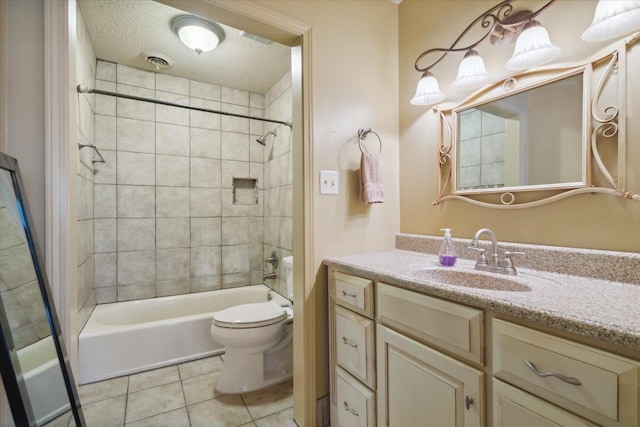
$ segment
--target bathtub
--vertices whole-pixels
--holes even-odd
[[[79,336],[79,383],[84,384],[192,360],[224,352],[224,347],[213,340],[210,334],[213,313],[235,305],[267,301],[269,293],[274,300],[282,305],[289,304],[288,300],[264,285],[254,285],[244,287],[141,300],[97,305]]]
[[[49,336],[37,342],[17,351],[18,358],[34,415],[38,425],[42,425],[71,409],[65,383],[52,337]]]

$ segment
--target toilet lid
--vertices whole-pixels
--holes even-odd
[[[231,307],[217,312],[213,315],[214,324],[220,326],[230,328],[248,328],[266,326],[279,322],[287,318],[287,314],[284,308],[273,302],[269,301],[270,302],[245,304]]]

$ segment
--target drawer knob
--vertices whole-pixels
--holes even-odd
[[[343,401],[344,409],[352,414],[356,416],[359,416],[359,412],[349,406],[349,404],[345,401]]]
[[[342,338],[343,342],[343,344],[345,344],[355,348],[357,348],[357,343],[343,336]]]
[[[528,360],[525,360],[525,365],[530,369],[537,375],[541,377],[547,377],[552,376],[558,378],[563,381],[570,384],[575,385],[582,385],[581,381],[576,378],[572,377],[565,376],[561,374],[550,372],[545,373],[538,371],[534,364]]]
[[[465,397],[465,406],[467,410],[469,410],[471,405],[471,404],[475,403],[474,402],[473,398],[467,395]]]
[[[355,298],[358,296],[354,293],[351,293],[347,292],[344,290],[342,290],[342,295],[346,297],[350,297]]]

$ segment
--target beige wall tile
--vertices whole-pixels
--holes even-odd
[[[221,242],[221,218],[191,218],[191,247],[206,247],[219,246]]]
[[[117,120],[117,149],[120,151],[126,151],[144,153],[155,153],[155,123],[151,121],[128,119],[119,117]]]
[[[157,174],[156,181],[156,185],[161,186],[167,186],[188,187],[190,182],[190,161],[189,157],[161,155],[156,155],[156,170]]]
[[[118,218],[133,218],[154,217],[156,209],[156,192],[154,186],[141,186],[117,185],[117,214]]]
[[[155,249],[155,218],[142,218],[138,219],[117,219],[118,252],[127,251],[138,251],[151,250]]]
[[[182,248],[180,249],[170,249],[158,250],[156,253],[156,275],[158,282],[164,281],[190,278],[190,248]],[[188,279],[186,285],[182,284],[188,292],[189,286]]]
[[[211,130],[207,129],[191,128],[190,134],[191,154],[192,157],[198,157],[220,159],[221,157],[221,132],[218,130]]]
[[[191,217],[219,217],[221,213],[220,189],[206,188],[191,188],[190,196],[191,200]]]
[[[190,151],[189,142],[190,136],[189,131],[189,127],[162,123],[156,123],[156,153],[161,154],[185,156],[188,156]]]
[[[221,161],[213,159],[191,158],[191,165],[190,169],[191,177],[191,187],[197,187],[220,188],[221,184]]]
[[[144,283],[155,282],[155,251],[149,251],[119,252],[117,261],[118,265],[118,285],[128,285],[136,283]],[[118,299],[122,300],[119,292]]]
[[[127,185],[155,185],[155,154],[134,153],[118,151],[117,156],[117,183]]]
[[[190,201],[190,191],[189,187],[156,187],[156,215],[158,218],[163,217],[189,217]]]
[[[156,218],[156,249],[183,248],[190,248],[190,218]]]

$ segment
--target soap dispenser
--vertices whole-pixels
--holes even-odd
[[[457,255],[451,237],[451,229],[446,228],[440,230],[445,232],[444,239],[440,248],[439,255],[439,261],[441,265],[449,267],[455,265],[457,259]]]

